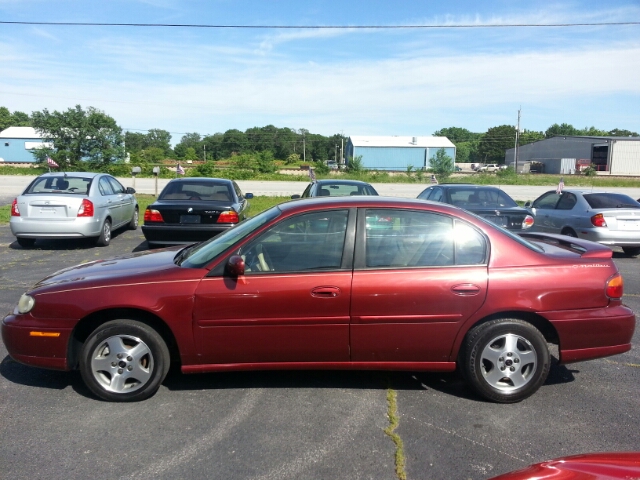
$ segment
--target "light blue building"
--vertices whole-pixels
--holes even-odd
[[[35,163],[36,160],[32,153],[33,150],[45,146],[40,135],[36,133],[35,129],[31,127],[10,127],[0,132],[0,163]]]
[[[425,136],[421,137],[399,136],[351,136],[348,140],[345,152],[346,160],[360,156],[363,167],[367,169],[380,170],[390,170],[405,171],[410,165],[416,169],[429,168],[431,159],[435,156],[438,150],[442,149],[455,163],[456,147],[447,137]]]

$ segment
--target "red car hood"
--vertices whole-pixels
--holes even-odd
[[[518,471],[512,472],[494,478],[491,480],[524,480],[531,479],[578,480],[589,479],[594,480],[603,479],[633,479],[640,478],[640,452],[612,452],[610,453],[600,453],[577,455],[539,463]]]
[[[88,282],[98,284],[105,282],[113,283],[116,278],[119,282],[126,278],[146,276],[171,269],[181,268],[174,264],[174,258],[181,247],[173,247],[173,248],[140,252],[108,259],[95,261],[67,268],[54,273],[46,277],[36,284],[32,289],[38,289],[65,284],[66,288],[71,283],[84,283]]]

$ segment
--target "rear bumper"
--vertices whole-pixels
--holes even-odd
[[[559,337],[559,349],[560,363],[568,363],[598,358],[623,353],[631,349],[631,340],[633,336],[636,324],[636,317],[632,310],[622,305],[618,305],[595,309],[549,312],[541,313],[554,325]]]
[[[606,228],[588,228],[586,229],[579,229],[579,236],[582,238],[609,246],[616,246],[620,247],[624,246],[633,247],[640,247],[640,231],[623,231],[625,230],[612,231]]]
[[[19,238],[38,238],[45,239],[95,237],[100,235],[102,226],[101,220],[95,217],[81,218],[74,218],[55,220],[31,219],[19,217],[11,217],[10,222],[10,228],[13,235]]]
[[[146,239],[149,244],[165,244],[169,245],[186,244],[204,241],[217,235],[236,225],[235,224],[187,225],[145,224],[140,227]]]

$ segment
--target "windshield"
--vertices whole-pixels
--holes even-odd
[[[591,208],[597,209],[608,208],[640,208],[640,203],[628,196],[623,194],[609,193],[592,193],[583,195],[586,201],[587,201]]]
[[[248,236],[263,225],[280,215],[281,211],[277,205],[265,211],[254,217],[248,219],[223,233],[180,253],[176,258],[181,266],[189,268],[202,268],[220,254],[239,242]]]

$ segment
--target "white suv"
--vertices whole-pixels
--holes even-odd
[[[500,166],[497,164],[486,164],[478,169],[477,171],[482,172],[495,172],[499,170]]]

